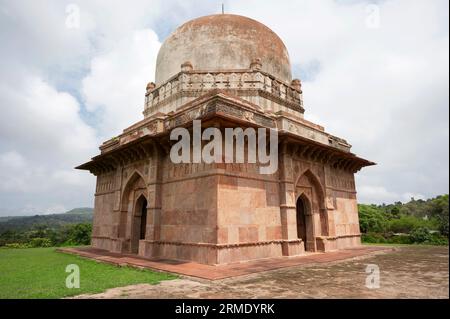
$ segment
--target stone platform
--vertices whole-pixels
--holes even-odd
[[[242,263],[214,266],[207,265],[190,262],[167,260],[148,260],[135,255],[126,255],[113,253],[103,250],[96,249],[88,247],[80,248],[68,248],[58,249],[59,252],[73,254],[78,256],[92,259],[96,261],[115,265],[149,269],[157,271],[173,273],[180,275],[209,280],[219,280],[279,269],[304,265],[326,263],[345,260],[372,254],[379,252],[393,250],[392,248],[382,247],[363,247],[355,248],[326,253],[314,253],[303,256],[267,259]]]

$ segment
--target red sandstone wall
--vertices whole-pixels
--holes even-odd
[[[278,189],[279,187],[277,182],[260,181],[240,177],[220,176],[219,180],[218,213],[219,239],[219,244],[234,244],[253,243],[278,240],[281,240],[281,222],[280,217]]]
[[[217,208],[217,177],[201,177],[199,178],[176,181],[165,183],[162,187],[161,235],[160,240],[164,242],[203,243],[216,244]]]
[[[279,191],[278,176],[267,176],[252,174],[258,168],[254,165],[229,165],[226,171],[229,175],[220,175],[218,182],[218,243],[220,247],[218,251],[218,263],[228,263],[256,259],[282,256],[281,242],[282,236]]]
[[[112,173],[97,177],[97,182],[94,209],[93,229],[92,236],[93,236],[92,245],[98,248],[110,250],[111,248],[109,238],[113,235],[114,213],[113,215],[115,198],[113,189],[115,184]]]
[[[160,210],[160,228],[156,237],[149,238],[141,244],[140,253],[144,256],[193,261],[210,264],[218,264],[272,257],[279,257],[283,255],[283,241],[296,239],[296,227],[295,208],[290,208],[287,228],[290,234],[288,238],[284,238],[282,224],[280,175],[266,176],[258,174],[258,167],[252,164],[174,165],[167,159],[158,167],[153,160],[133,165],[119,172],[99,176],[97,182],[93,236],[93,247],[126,252],[127,246],[126,239],[118,239],[119,215],[129,216],[129,212],[119,212],[124,209],[121,200],[127,182],[136,170],[142,178],[144,188],[149,200],[149,212],[156,214]],[[360,244],[358,215],[354,177],[352,173],[334,169],[328,166],[303,159],[291,158],[285,166],[288,188],[288,206],[293,205],[302,193],[310,200],[314,214],[312,222],[317,242],[315,249],[331,250],[352,247]],[[158,171],[161,175],[160,185],[155,177]],[[158,222],[153,218],[148,218],[149,223]],[[128,228],[129,221],[125,221]]]
[[[332,199],[331,203],[334,209],[334,220],[336,232],[336,237],[338,237],[337,248],[339,249],[356,246],[360,245],[360,232],[355,181],[353,173],[348,172],[331,168],[328,167],[326,178],[328,196]]]

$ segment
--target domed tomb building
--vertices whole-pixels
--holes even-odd
[[[101,154],[78,168],[92,172],[97,178],[92,244],[94,248],[125,254],[135,254],[147,258],[170,259],[215,265],[267,258],[302,255],[306,252],[325,252],[360,246],[360,232],[354,174],[364,167],[375,164],[351,154],[351,145],[343,139],[328,134],[323,127],[305,120],[301,81],[292,78],[289,54],[282,40],[266,26],[246,17],[224,14],[204,17],[188,22],[177,29],[163,44],[157,59],[156,80],[146,87],[144,119],[124,131],[122,135],[104,143],[100,148]],[[200,120],[203,129],[214,127],[224,132],[226,128],[266,128],[278,133],[278,171],[269,175],[260,174],[261,163],[209,163],[204,162],[175,164],[171,159],[171,149],[176,142],[169,139],[173,129],[183,127],[192,131],[193,121]]]

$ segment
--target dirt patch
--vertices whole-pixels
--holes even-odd
[[[229,299],[298,298],[449,298],[449,254],[448,247],[401,247],[392,252],[376,254],[344,261],[323,264],[299,266],[242,277],[211,282],[187,278],[171,281],[166,281],[156,285],[139,285],[112,289],[102,294],[78,296],[77,298],[128,298],[151,299]],[[369,264],[377,265],[380,270],[380,289],[367,289],[366,284],[367,274],[366,269]]]

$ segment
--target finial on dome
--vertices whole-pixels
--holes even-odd
[[[260,71],[262,68],[262,63],[260,58],[255,58],[257,59],[254,59],[250,65],[250,69],[254,71]]]
[[[295,89],[300,92],[302,91],[302,83],[300,79],[294,79],[291,84],[291,86]]]
[[[184,62],[181,66],[181,71],[184,72],[189,72],[193,70],[193,66],[191,62],[188,61]]]
[[[150,84],[149,82],[146,88],[147,92],[151,92],[152,91],[156,88],[156,84],[154,82],[150,82]]]

